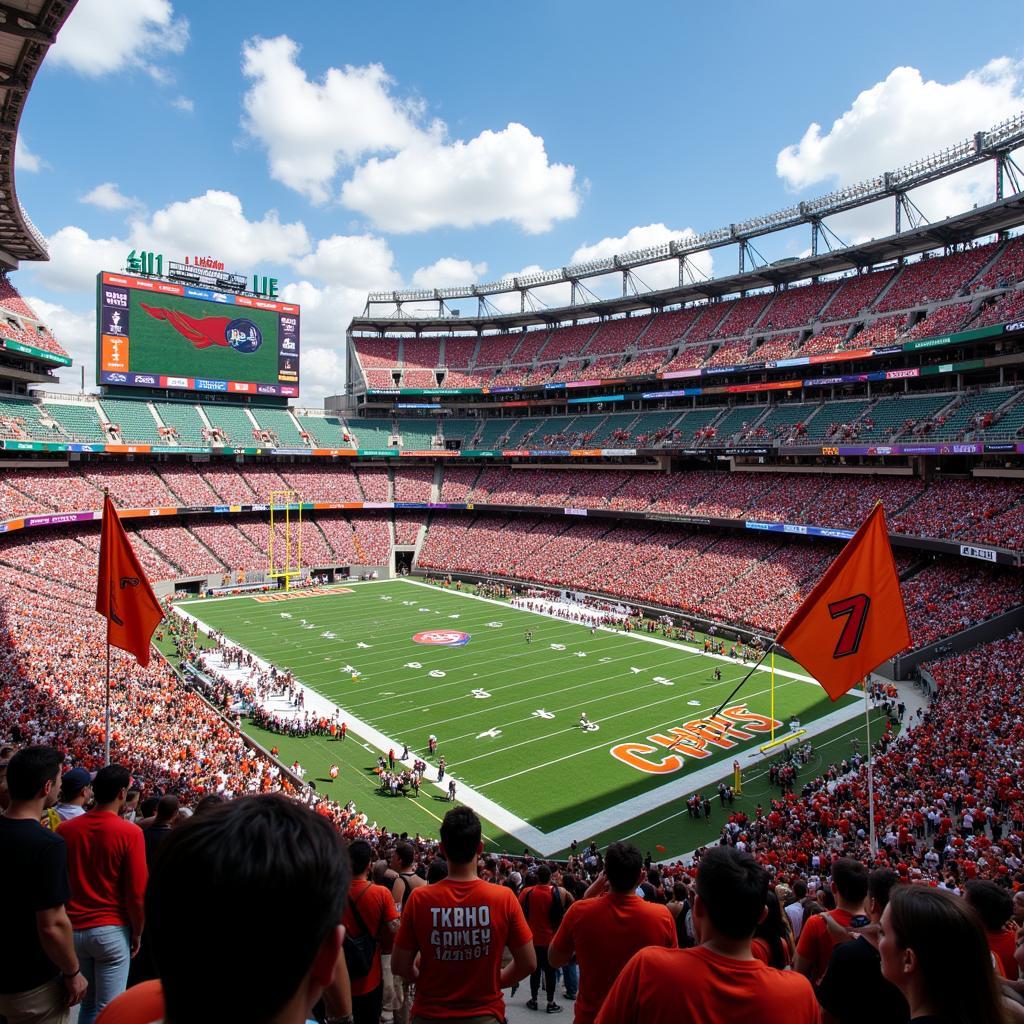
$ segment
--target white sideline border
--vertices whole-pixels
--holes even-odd
[[[457,779],[459,800],[545,858],[569,847],[574,839],[582,843],[599,834],[706,787],[728,775],[728,766],[723,758],[657,786],[644,793],[546,833],[464,783],[458,775],[448,772],[447,777]],[[338,710],[348,723],[351,732],[372,744],[382,753],[402,746],[368,724],[346,712],[344,708],[297,680],[305,694],[306,709],[329,718]],[[861,697],[852,697],[845,706],[820,717],[802,727],[808,739],[856,717],[861,713]],[[537,610],[514,607],[503,602],[402,577],[397,579],[359,582],[364,586],[380,583],[404,583],[536,615],[566,621]],[[650,643],[735,663],[729,656],[708,654],[698,648],[640,632],[627,634]],[[172,611],[208,632],[213,628],[196,615],[175,604]],[[777,668],[775,674],[817,686],[812,677]],[[752,749],[737,748],[736,754],[750,760],[756,759],[761,751],[756,746]],[[424,777],[424,784],[445,795],[448,787]],[[269,663],[253,654],[255,662],[266,669]],[[756,671],[771,673],[770,666],[760,665]],[[605,632],[620,633],[617,629],[597,627]],[[413,762],[411,758],[403,763],[411,769]]]

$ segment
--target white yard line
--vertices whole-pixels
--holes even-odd
[[[720,759],[707,766],[655,787],[648,791],[549,833],[543,832],[449,773],[458,783],[458,799],[541,855],[548,856],[568,847],[573,840],[583,841],[711,784],[728,774],[727,764]],[[403,745],[347,712],[344,708],[297,681],[305,692],[305,710],[330,718],[337,710],[348,723],[351,731],[384,753]],[[860,702],[858,698],[845,706],[805,725],[805,735],[809,738],[859,715]],[[628,634],[606,627],[598,627],[604,631],[736,664],[735,659],[720,655],[711,655],[698,648],[638,632]],[[441,590],[446,594],[453,594],[520,612],[566,621],[535,610],[516,608],[503,602],[457,591]],[[195,621],[206,631],[212,629],[196,615],[176,604],[173,610],[187,620]],[[776,668],[776,675],[816,685],[811,677]],[[368,582],[404,583],[436,591],[442,588],[410,579]],[[425,778],[424,784],[446,795],[447,783],[437,783]],[[759,753],[758,746],[741,752],[743,756],[754,760]],[[253,654],[254,660],[265,669],[269,663]],[[770,666],[760,666],[758,671],[771,672]],[[403,763],[411,769],[413,762],[411,758]],[[190,606],[202,602],[185,602]]]

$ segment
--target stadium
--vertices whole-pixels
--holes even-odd
[[[37,70],[75,4],[30,0],[0,30],[11,74],[1,85],[7,131],[0,140],[0,650],[4,760],[26,744],[56,745],[69,768],[123,764],[144,800],[173,794],[188,809],[208,796],[284,793],[385,858],[400,838],[415,837],[417,860],[429,865],[446,812],[457,802],[480,815],[486,869],[497,881],[546,863],[588,885],[610,843],[634,843],[669,894],[717,843],[752,852],[788,892],[841,856],[951,889],[974,879],[994,880],[1012,894],[1024,881],[1020,702],[1024,591],[1024,112],[832,193],[640,250],[474,285],[369,291],[361,314],[336,326],[347,386],[318,405],[303,402],[303,310],[276,281],[191,255],[133,250],[95,277],[96,380],[76,393],[49,389],[73,357],[19,289],[19,265],[50,259],[47,243],[16,198],[13,155],[21,111]],[[833,700],[777,637],[879,503],[884,511],[911,638],[857,687]],[[106,622],[95,612],[104,497],[109,497],[163,612],[148,667],[107,643]],[[988,200],[931,223],[915,204],[915,190],[979,167],[991,176]],[[891,212],[886,235],[847,245],[830,219],[877,203]],[[761,254],[776,232],[803,233],[802,255],[768,262]],[[675,284],[651,291],[644,277],[668,266]],[[873,752],[872,805],[864,756]]]

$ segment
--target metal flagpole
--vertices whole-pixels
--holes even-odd
[[[771,728],[770,741],[774,744],[775,736],[775,672],[774,649],[772,649],[771,656],[771,681],[770,685],[771,699],[770,718],[771,716]]]
[[[870,729],[870,709],[868,677],[864,677],[865,718],[867,750],[867,770],[869,814],[869,848],[872,858],[877,857],[877,844],[875,826],[873,777],[873,762]]]
[[[110,645],[109,634],[106,646],[106,673],[105,696],[105,732],[104,755],[104,766],[110,765],[111,700],[110,673]]]

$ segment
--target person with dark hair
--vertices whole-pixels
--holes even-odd
[[[910,1021],[933,1024],[1005,1024],[1006,1017],[983,927],[978,916],[965,901],[946,891],[921,885],[897,885],[892,891],[879,927],[879,952],[882,975],[901,991],[910,1007]]]
[[[72,897],[67,909],[75,931],[75,946],[88,987],[79,1015],[79,1024],[93,1024],[98,1012],[126,988],[131,959],[138,952],[143,928],[145,888],[148,876],[144,836],[138,827],[120,817],[131,783],[130,773],[123,766],[112,764],[98,770],[92,782],[95,804],[91,811],[62,823],[57,831],[67,844]]]
[[[70,897],[64,839],[39,824],[44,811],[57,802],[63,758],[58,750],[45,746],[28,746],[16,752],[7,765],[8,806],[0,819],[0,882],[4,921],[0,931],[0,1015],[10,1024],[65,1024],[69,1017],[69,1007],[79,1003],[87,988],[74,947],[72,926],[64,907]]]
[[[392,855],[391,865],[398,877],[391,892],[399,915],[406,899],[413,890],[427,884],[426,880],[415,871],[416,849],[408,840],[402,839],[397,843]],[[394,1003],[393,1016],[394,1024],[407,1024],[411,1005],[410,997],[411,987],[407,979],[393,976],[394,992]]]
[[[243,1021],[247,1024],[304,1024],[321,995],[330,996],[328,1021],[351,1020],[351,1016],[331,1017],[339,975],[344,973],[342,913],[349,885],[349,862],[342,839],[329,822],[294,800],[276,794],[235,799],[196,815],[174,829],[156,857],[146,896],[147,937],[161,980],[135,986],[112,1003],[100,1018],[100,1024],[212,1024],[224,1021]],[[233,983],[240,979],[253,979],[253,984]]]
[[[805,916],[805,903],[807,896],[807,883],[801,879],[795,879],[792,885],[792,901],[787,900],[783,909],[790,923],[794,939],[799,940]]]
[[[549,947],[548,959],[553,967],[563,967],[575,954],[580,968],[580,985],[575,1004],[574,1024],[591,1024],[615,978],[636,951],[648,946],[677,947],[676,923],[670,910],[662,904],[648,902],[636,895],[643,867],[640,849],[628,842],[616,842],[609,846],[605,856],[605,869],[581,900],[569,907]]]
[[[537,958],[537,967],[530,977],[530,998],[526,1005],[531,1009],[537,1010],[540,985],[543,976],[548,1013],[561,1012],[562,1008],[555,1000],[556,973],[555,966],[548,963],[548,948],[568,906],[574,898],[564,889],[551,883],[551,870],[545,863],[537,866],[535,883],[525,888],[518,896],[532,934]]]
[[[374,857],[373,848],[364,840],[354,840],[348,848],[352,879],[342,919],[347,933],[353,939],[370,936],[373,940],[366,971],[359,974],[353,957],[349,954],[349,968],[355,1024],[379,1024],[384,996],[384,985],[381,959],[384,952],[390,954],[394,936],[398,929],[399,916],[390,891],[382,885],[375,884],[369,878]]]
[[[393,973],[416,983],[412,1017],[432,1022],[459,1017],[505,1020],[502,991],[534,972],[537,961],[528,924],[512,889],[487,883],[478,877],[477,862],[483,848],[481,822],[472,809],[460,806],[447,811],[440,829],[441,851],[448,862],[448,878],[413,890],[406,900],[392,958]],[[513,958],[503,969],[502,954],[507,945]]]
[[[778,896],[770,889],[766,898],[767,915],[756,925],[752,947],[753,955],[770,966],[780,969],[785,969],[791,966],[794,952],[794,945],[788,921],[782,911]]]
[[[1010,891],[993,881],[973,879],[967,882],[965,889],[966,899],[981,919],[990,951],[997,958],[1003,977],[1016,981],[1018,971],[1015,958],[1016,940],[1015,930],[1010,926],[1013,913],[1013,897]]]
[[[866,866],[851,858],[839,858],[832,864],[830,889],[835,899],[836,908],[830,911],[831,919],[843,929],[847,929],[855,916],[863,915],[864,905],[868,890],[868,872]],[[798,943],[793,967],[815,984],[819,982],[827,970],[833,949],[843,939],[830,932],[825,921],[818,916],[810,916],[805,919]]]
[[[869,1019],[875,1024],[903,1024],[908,1018],[908,1007],[900,991],[882,976],[876,936],[864,932],[836,946],[832,953],[828,969],[817,991],[825,1024],[857,1024]],[[893,888],[898,882],[898,874],[890,869],[881,868],[870,872],[868,886],[867,914],[876,931]]]
[[[813,991],[807,980],[798,974],[769,967],[752,955],[751,944],[756,925],[767,914],[768,873],[748,854],[724,845],[708,849],[699,861],[693,915],[700,946],[688,949],[643,948],[630,959],[612,986],[596,1018],[596,1024],[703,1024],[714,1021],[727,1021],[731,1024],[818,1024],[820,1017]]]
[[[178,817],[180,806],[178,797],[172,794],[167,794],[161,797],[157,805],[156,816],[153,822],[144,832],[144,843],[147,866],[151,868],[156,853],[160,845],[170,834],[173,825]]]
[[[199,800],[194,809],[194,815],[205,814],[212,810],[217,808],[225,803],[225,798],[219,794],[214,793],[206,795]]]

